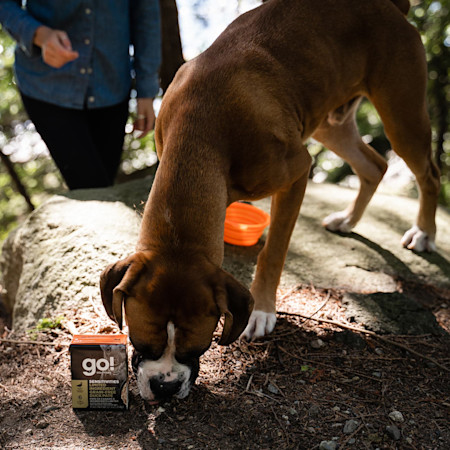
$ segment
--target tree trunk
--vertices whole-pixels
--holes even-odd
[[[33,211],[35,208],[25,188],[16,172],[12,163],[7,155],[0,149],[0,159],[4,164],[7,170],[15,185],[17,190],[22,196],[25,200],[27,204],[30,211]]]
[[[175,74],[179,68],[185,61],[183,57],[178,18],[178,11],[176,3],[176,0],[159,0],[161,13],[162,52],[162,61],[160,69],[160,84],[164,94]]]

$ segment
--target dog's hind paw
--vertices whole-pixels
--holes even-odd
[[[275,313],[270,313],[262,311],[254,310],[251,314],[249,321],[247,326],[241,335],[248,340],[252,340],[263,336],[272,332],[275,326],[276,321],[276,317]]]
[[[422,252],[426,251],[431,252],[436,251],[436,246],[434,241],[427,233],[422,230],[415,224],[411,229],[406,232],[401,240],[401,244],[408,249],[413,250],[418,252]]]
[[[338,231],[344,233],[350,233],[353,227],[353,226],[350,222],[350,217],[346,211],[340,211],[331,214],[324,219],[323,218],[322,224],[325,228],[331,231]]]

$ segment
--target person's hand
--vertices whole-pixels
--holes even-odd
[[[148,134],[154,128],[155,124],[155,115],[153,105],[153,98],[137,98],[137,115],[136,119],[134,123],[134,127],[133,131],[139,131],[142,133],[137,137],[142,138]]]
[[[65,64],[78,58],[79,54],[75,51],[73,51],[70,39],[65,31],[59,30],[55,30],[45,26],[40,26],[36,31],[33,41],[37,46],[41,47],[42,53],[42,57],[45,63],[55,68],[59,68],[65,65]]]

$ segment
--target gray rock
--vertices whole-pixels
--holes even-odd
[[[310,346],[314,349],[319,349],[325,346],[325,343],[320,339],[314,339],[310,344]]]
[[[309,408],[308,413],[310,417],[315,417],[319,415],[320,411],[319,407],[317,405],[313,405]]]
[[[443,329],[439,326],[433,313],[419,304],[416,300],[398,292],[388,293],[377,292],[370,294],[348,293],[343,296],[343,304],[346,308],[346,317],[360,323],[364,323],[366,328],[379,333],[420,335],[421,334],[433,334],[438,335],[443,333]]]
[[[346,420],[343,431],[344,434],[351,434],[358,428],[359,422],[355,420],[351,419],[347,421]]]
[[[319,450],[336,450],[337,446],[337,443],[334,441],[322,441],[319,446]]]
[[[389,418],[395,422],[399,423],[403,423],[404,422],[404,418],[401,412],[396,410],[393,411],[389,413]]]
[[[394,440],[396,441],[400,440],[401,436],[401,433],[398,427],[394,425],[390,426],[392,425],[386,427],[386,431],[389,437]]]
[[[34,326],[39,319],[45,317],[52,317],[69,308],[83,306],[91,297],[100,304],[99,289],[99,275],[107,265],[131,253],[135,246],[140,223],[140,216],[136,210],[127,205],[125,198],[126,191],[119,195],[119,189],[95,189],[98,200],[83,200],[91,191],[79,191],[76,199],[76,192],[63,196],[55,196],[33,212],[19,228],[6,241],[3,247],[0,266],[7,292],[7,304],[13,311],[13,328],[22,331]],[[139,205],[138,195],[135,203]],[[122,201],[111,201],[116,198]]]
[[[56,315],[71,307],[83,307],[90,297],[100,306],[101,302],[98,285],[99,275],[106,265],[133,252],[136,244],[141,212],[151,186],[152,178],[146,178],[105,189],[81,190],[53,197],[34,212],[5,241],[0,259],[1,284],[6,288],[6,294],[2,293],[7,308],[13,311],[13,328],[18,331],[33,327],[40,318]],[[417,254],[403,249],[399,243],[402,234],[414,221],[418,206],[416,200],[380,194],[376,194],[355,232],[345,235],[328,232],[319,225],[324,215],[345,207],[356,195],[356,191],[333,185],[318,185],[311,183],[307,189],[302,210],[292,237],[281,282],[282,287],[291,288],[301,283],[312,284],[317,287],[342,288],[356,292],[395,292],[397,277],[431,284],[450,289],[450,240],[445,239],[445,230],[450,229],[450,213],[440,208],[437,215],[438,237],[437,241],[438,253],[430,255]],[[248,248],[225,245],[224,268],[246,285],[251,285],[257,256],[263,245],[265,235],[257,245]],[[254,203],[266,211],[270,210],[270,198]],[[382,320],[393,320],[383,315]]]

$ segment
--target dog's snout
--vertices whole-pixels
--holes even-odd
[[[182,381],[177,380],[168,382],[161,380],[161,377],[152,377],[149,381],[151,390],[157,399],[166,399],[171,397],[176,394],[180,391],[182,385]]]

